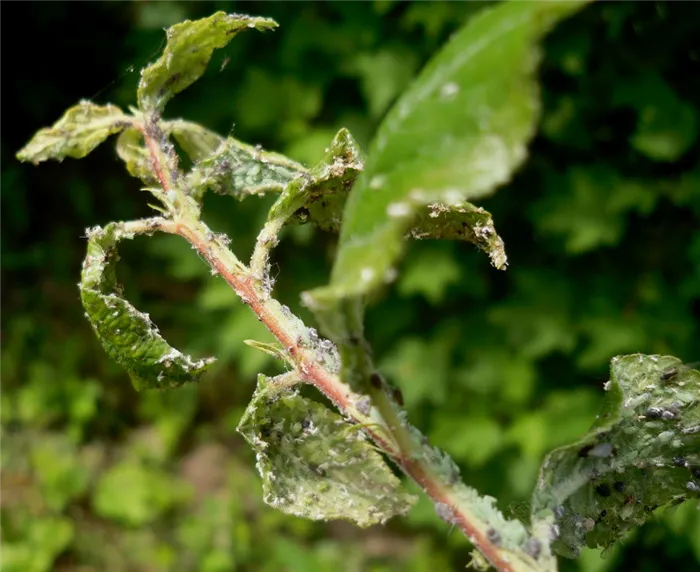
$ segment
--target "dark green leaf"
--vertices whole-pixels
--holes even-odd
[[[559,537],[553,548],[563,555],[575,558],[582,547],[609,546],[631,529],[644,523],[656,508],[700,498],[700,479],[690,470],[700,466],[700,371],[687,368],[676,357],[635,354],[615,357],[611,364],[611,379],[606,387],[608,391],[603,409],[591,431],[578,442],[555,450],[544,460],[533,499],[533,521],[538,522],[553,517],[559,530]]]
[[[297,392],[288,390],[287,386],[277,387],[275,381],[259,375],[258,388],[237,429],[252,446],[257,455],[257,466],[263,480],[264,502],[285,512],[315,520],[345,519],[364,527],[385,521],[393,516],[406,513],[416,499],[402,490],[402,485],[363,434],[336,414],[320,404],[301,397]]]
[[[149,112],[161,112],[172,97],[192,84],[203,74],[215,49],[221,48],[228,44],[237,33],[250,28],[265,30],[277,27],[276,23],[270,19],[218,12],[209,17],[193,21],[188,20],[173,26],[167,30],[167,43],[163,55],[154,63],[142,71],[137,95],[140,109]]]
[[[539,111],[536,71],[539,55],[538,43],[557,21],[578,9],[583,2],[558,2],[536,3],[508,2],[483,12],[471,19],[429,63],[415,82],[390,111],[371,145],[365,169],[352,191],[345,208],[339,248],[330,286],[313,294],[317,305],[337,298],[363,295],[393,276],[393,267],[402,250],[403,237],[412,224],[419,209],[434,203],[447,210],[465,205],[464,201],[489,195],[499,185],[507,181],[526,157],[526,145],[534,133]],[[490,254],[496,263],[505,263],[500,240],[494,240],[499,252]]]
[[[119,240],[133,237],[121,223],[110,223],[106,227],[90,229],[87,255],[84,261],[80,286],[81,297],[86,314],[98,338],[109,355],[127,370],[137,390],[177,387],[185,383],[197,381],[201,375],[214,360],[210,358],[195,361],[170,346],[160,335],[157,328],[146,314],[140,312],[121,297],[121,288],[117,285],[115,268],[118,257],[116,247]]]
[[[129,125],[129,118],[117,107],[112,105],[100,106],[88,101],[82,101],[77,105],[68,109],[63,116],[52,127],[39,130],[25,147],[17,153],[17,158],[21,161],[30,161],[35,164],[50,159],[61,160],[66,157],[79,158],[84,157],[100,144],[110,135],[117,133]]]

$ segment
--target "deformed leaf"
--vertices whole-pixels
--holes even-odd
[[[604,407],[591,431],[578,442],[555,450],[549,454],[543,463],[532,503],[532,517],[535,524],[553,518],[558,539],[551,547],[564,556],[576,557],[582,547],[609,546],[631,529],[644,523],[656,508],[700,499],[700,371],[684,367],[676,357],[635,354],[613,358]]]
[[[260,375],[258,379],[258,388],[237,429],[252,446],[257,455],[257,466],[263,480],[264,502],[285,512],[315,520],[345,519],[364,527],[383,522],[395,515],[406,513],[415,501],[414,497],[403,491],[401,483],[360,431],[353,431],[351,426],[339,416],[322,405],[302,397],[285,386],[278,388],[273,380]]]
[[[304,166],[276,153],[265,151],[260,146],[252,146],[229,137],[220,144],[215,153],[200,161],[187,176],[188,185],[196,196],[200,196],[207,188],[219,194],[231,195],[239,200],[251,195],[258,195],[272,191],[281,192],[289,182],[308,171]]]
[[[270,210],[268,220],[279,219],[287,220],[294,215],[299,222],[310,220],[323,229],[330,230],[339,226],[342,205],[363,164],[359,148],[347,129],[341,129],[335,136],[324,157],[312,168],[286,185],[282,194]]]
[[[136,128],[127,128],[117,137],[116,150],[118,155],[124,162],[128,172],[133,176],[139,178],[149,185],[156,185],[158,181],[153,171],[151,156],[145,146],[141,133]]]
[[[192,84],[204,73],[214,50],[226,46],[236,34],[247,29],[267,30],[277,27],[277,23],[270,19],[218,12],[209,17],[193,21],[186,20],[167,29],[167,44],[161,57],[142,71],[137,95],[140,109],[147,112],[161,112],[172,97]]]
[[[109,355],[127,370],[137,390],[170,388],[180,386],[188,382],[195,382],[212,362],[213,358],[195,360],[173,348],[163,339],[147,314],[141,313],[125,300],[116,281],[117,244],[121,239],[134,237],[124,229],[123,223],[111,223],[103,228],[96,227],[88,231],[89,241],[80,284],[81,299],[88,318],[98,338]]]
[[[68,109],[62,117],[52,127],[40,129],[24,148],[17,153],[17,158],[21,161],[30,161],[35,164],[50,159],[61,160],[66,157],[77,158],[83,158],[111,135],[119,132],[129,125],[129,117],[122,112],[118,107],[111,105],[100,106],[84,99],[77,105]]]
[[[474,244],[489,256],[493,266],[498,269],[504,269],[507,264],[507,258],[503,241],[496,231],[490,213],[481,207],[475,206],[468,202],[464,202],[451,205],[439,202],[434,202],[417,211],[416,218],[409,231],[409,236],[419,239],[442,239],[465,240]]]
[[[187,154],[193,162],[198,162],[212,155],[224,141],[223,137],[195,123],[178,119],[163,121],[163,128],[166,133],[172,135]]]
[[[365,168],[351,192],[345,207],[338,251],[329,287],[313,291],[310,301],[318,308],[340,298],[362,296],[393,276],[393,267],[403,248],[403,236],[411,227],[419,208],[435,202],[455,205],[488,195],[511,177],[513,172],[525,159],[527,143],[534,134],[540,106],[535,72],[539,57],[538,43],[557,21],[569,15],[581,6],[582,2],[501,3],[473,17],[428,64],[413,84],[400,98],[387,115],[370,147]]]

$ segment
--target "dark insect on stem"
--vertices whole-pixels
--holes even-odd
[[[377,373],[376,372],[371,374],[370,378],[370,382],[372,386],[376,389],[380,389],[382,386],[382,380],[381,376]]]
[[[501,536],[499,532],[495,529],[490,527],[487,531],[487,537],[489,541],[490,542],[498,547],[501,543]]]

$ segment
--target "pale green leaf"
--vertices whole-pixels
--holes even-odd
[[[167,31],[167,43],[163,55],[153,64],[142,70],[137,96],[140,109],[149,112],[161,112],[169,100],[176,94],[185,89],[201,77],[207,66],[214,50],[226,46],[237,33],[248,29],[267,30],[277,27],[277,23],[270,19],[218,12],[209,17],[193,21],[188,20],[170,27]]]
[[[507,2],[482,12],[470,20],[428,64],[414,83],[389,112],[370,147],[365,169],[351,192],[345,208],[339,246],[330,286],[314,292],[309,300],[318,309],[339,298],[362,296],[391,278],[396,261],[402,251],[404,234],[410,229],[419,209],[434,203],[444,208],[467,208],[464,202],[489,195],[499,185],[507,182],[526,157],[526,145],[534,134],[540,107],[535,73],[539,57],[539,42],[555,23],[580,8],[583,2]],[[506,263],[502,254],[491,254],[494,262]],[[496,246],[502,251],[499,239]]]
[[[50,159],[61,160],[66,157],[81,158],[86,156],[109,136],[119,132],[130,124],[130,118],[114,105],[101,106],[85,100],[77,105],[68,109],[63,116],[52,127],[40,129],[24,148],[17,153],[17,158],[21,161],[30,161],[35,164]]]
[[[163,128],[165,132],[172,135],[192,161],[197,162],[210,156],[215,152],[223,142],[224,138],[217,134],[195,123],[190,122],[180,119],[163,122]]]
[[[194,196],[201,197],[206,188],[220,194],[230,195],[241,200],[250,195],[258,195],[272,191],[281,192],[290,181],[308,171],[304,166],[276,153],[265,151],[260,147],[252,146],[230,137],[221,142],[214,153],[198,162],[187,177],[187,184]],[[172,131],[178,140],[183,138],[182,131]]]
[[[322,160],[310,170],[286,185],[282,194],[270,210],[268,220],[280,219],[287,220],[294,215],[302,222],[310,219],[323,229],[332,230],[339,227],[341,209],[349,190],[364,165],[355,141],[346,129],[341,129],[335,136]]]
[[[151,156],[144,144],[141,133],[136,128],[127,128],[117,137],[116,150],[118,155],[124,162],[128,172],[133,176],[139,178],[149,185],[155,185],[159,182],[153,171]]]
[[[258,388],[237,429],[252,446],[257,455],[257,466],[263,480],[263,494],[266,503],[285,512],[315,520],[345,519],[363,527],[384,522],[393,516],[406,513],[415,501],[414,497],[403,491],[401,483],[363,434],[324,406],[304,398],[295,391],[289,391],[286,386],[278,387],[275,381],[259,375]]]
[[[575,557],[583,547],[609,546],[631,529],[644,523],[656,508],[700,499],[700,371],[684,366],[676,357],[635,354],[615,357],[611,364],[611,377],[603,409],[592,429],[576,443],[554,450],[544,461],[533,497],[533,523],[553,520],[558,539],[552,547],[562,555]]]
[[[186,498],[187,491],[184,485],[178,482],[169,474],[155,467],[149,467],[138,461],[122,461],[103,472],[96,484],[92,500],[92,505],[95,512],[99,516],[132,526],[143,526],[152,522],[176,503]]]
[[[210,358],[195,360],[173,348],[163,339],[147,314],[141,313],[122,297],[121,287],[117,285],[115,268],[118,257],[116,247],[119,240],[132,237],[121,223],[110,223],[106,227],[90,229],[87,255],[83,264],[82,278],[79,284],[82,302],[89,320],[98,338],[109,355],[127,370],[137,390],[176,387],[188,382],[195,382],[214,360]]]

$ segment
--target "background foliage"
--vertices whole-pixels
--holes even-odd
[[[203,80],[170,103],[168,116],[180,116],[313,164],[339,127],[346,126],[364,147],[382,115],[431,54],[482,4],[475,2],[236,3],[208,2],[7,3],[3,20],[35,45],[3,58],[2,202],[2,570],[204,570],[370,571],[460,569],[469,559],[467,542],[435,517],[431,503],[421,501],[408,518],[364,531],[342,524],[321,525],[287,516],[263,506],[252,456],[234,429],[253,390],[256,374],[274,368],[266,356],[240,343],[245,338],[265,339],[255,318],[182,242],[173,237],[141,238],[124,247],[120,276],[134,305],[149,311],[173,344],[199,356],[217,355],[217,366],[198,386],[164,393],[135,394],[126,374],[101,351],[82,313],[76,286],[85,246],[84,227],[149,214],[137,180],[128,177],[110,145],[101,146],[89,159],[34,167],[17,164],[13,155],[37,129],[50,124],[81,98],[132,105],[140,68],[158,55],[165,26],[222,9],[272,17],[281,24],[275,33],[242,35],[216,56]],[[460,462],[466,480],[521,515],[545,451],[582,435],[595,417],[611,356],[626,352],[670,353],[695,362],[700,350],[700,103],[700,7],[697,3],[596,3],[560,26],[548,39],[541,72],[545,113],[528,161],[512,183],[486,202],[506,243],[511,267],[500,274],[470,244],[412,242],[397,283],[369,311],[368,334],[384,372],[401,387],[412,419]],[[691,505],[664,512],[604,557],[587,551],[578,562],[562,562],[563,570],[692,570],[700,563],[700,513]],[[325,282],[336,238],[308,227],[291,228],[276,254],[279,298],[310,320],[298,303],[299,293]],[[270,199],[234,203],[224,197],[209,196],[204,214],[210,225],[233,236],[238,253],[249,252]]]

